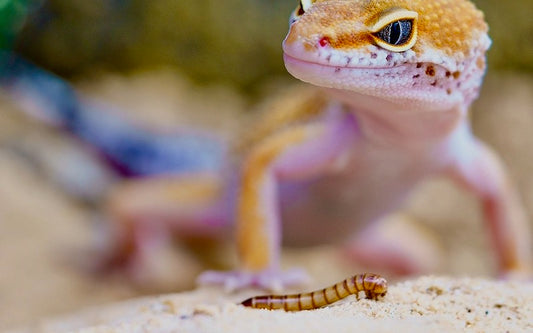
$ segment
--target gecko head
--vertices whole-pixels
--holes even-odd
[[[302,0],[291,16],[289,33],[283,43],[284,57],[287,70],[298,79],[320,86],[332,89],[348,100],[354,100],[353,95],[371,96],[402,107],[427,110],[447,110],[458,105],[467,106],[477,97],[485,69],[485,54],[491,43],[487,33],[488,28],[482,13],[468,0]]]

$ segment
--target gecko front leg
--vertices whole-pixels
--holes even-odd
[[[279,182],[285,180],[303,180],[323,174],[334,168],[336,163],[353,143],[357,132],[357,127],[353,116],[342,112],[338,107],[326,115],[322,122],[313,122],[289,127],[266,138],[252,150],[244,164],[237,216],[237,236],[238,252],[241,263],[240,270],[232,272],[206,272],[199,277],[200,284],[224,284],[227,290],[253,286],[274,290],[278,290],[287,285],[302,283],[306,276],[300,271],[282,272],[279,264],[281,244],[281,235],[279,206],[277,188]]]
[[[508,180],[501,162],[497,156],[486,146],[480,141],[475,138],[467,131],[461,131],[460,136],[461,145],[455,147],[461,147],[460,151],[455,151],[453,164],[449,173],[455,181],[467,188],[480,198],[485,219],[497,259],[498,269],[502,277],[515,278],[531,278],[532,271],[531,262],[531,237],[526,215],[518,195]]]

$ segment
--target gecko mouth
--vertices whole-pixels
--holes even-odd
[[[332,64],[326,64],[315,61],[304,60],[284,53],[284,61],[287,71],[293,76],[298,79],[321,87],[357,91],[365,91],[378,80],[384,81],[388,86],[397,86],[400,82],[396,82],[403,74],[407,69],[406,65],[390,67],[354,66],[336,66]]]
[[[342,69],[363,70],[385,70],[393,68],[400,68],[409,65],[408,63],[404,63],[396,65],[386,66],[379,66],[365,65],[367,66],[360,65],[358,66],[350,65],[348,59],[345,64],[334,64],[321,62],[317,61],[305,60],[301,58],[295,57],[285,52],[283,54],[283,60],[286,66],[294,66],[313,67],[316,69],[320,67],[327,69],[332,69],[337,72],[341,71]]]
[[[385,70],[393,68],[398,68],[409,65],[408,63],[394,64],[387,66],[358,65],[350,65],[352,58],[346,57],[345,64],[338,64],[326,63],[318,61],[305,60],[301,58],[297,57],[291,55],[284,51],[283,57],[286,65],[291,64],[305,66],[314,66],[335,69],[337,72],[343,69],[364,70]]]
[[[298,58],[284,52],[285,67],[290,74],[300,80],[317,86],[377,97],[395,103],[401,100],[401,104],[408,104],[425,109],[436,109],[435,105],[446,106],[459,102],[460,94],[453,93],[460,81],[455,79],[450,71],[439,65],[423,62],[402,62],[388,66],[380,64],[375,66],[369,65],[362,66],[336,65],[332,63],[324,63],[319,59],[315,60]],[[390,91],[401,91],[400,96],[391,96]],[[439,103],[435,103],[438,99]]]

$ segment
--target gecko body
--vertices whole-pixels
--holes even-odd
[[[134,262],[132,270],[140,273],[154,242],[166,240],[169,233],[207,235],[236,230],[240,267],[232,272],[205,272],[199,279],[200,283],[224,284],[229,290],[251,286],[278,290],[287,285],[301,283],[305,276],[298,271],[282,271],[279,262],[282,241],[302,245],[344,240],[356,258],[366,263],[384,263],[404,272],[419,272],[419,264],[395,246],[382,246],[374,231],[392,219],[416,185],[431,176],[446,175],[476,195],[480,200],[499,270],[504,276],[529,275],[531,262],[530,233],[525,214],[499,160],[491,150],[471,134],[467,110],[478,95],[485,70],[485,54],[490,45],[483,14],[466,0],[302,0],[291,16],[289,32],[283,44],[285,66],[291,75],[315,87],[294,90],[272,105],[272,109],[238,140],[243,152],[237,181],[222,158],[218,143],[198,137],[199,145],[187,145],[195,140],[180,136],[158,136],[99,113],[80,100],[59,80],[46,81],[48,76],[34,69],[31,75],[23,67],[9,66],[2,71],[2,86],[30,110],[35,109],[95,147],[134,178],[111,192],[106,207],[119,232],[115,239],[118,246],[111,262]],[[215,152],[214,158],[205,157],[204,147]],[[194,149],[199,155],[188,155]]]
[[[202,283],[224,283],[230,289],[253,285],[274,289],[301,279],[296,272],[281,272],[279,265],[281,230],[289,231],[283,237],[299,234],[303,238],[326,239],[331,236],[355,233],[353,225],[369,224],[352,237],[353,249],[361,259],[409,262],[393,249],[379,249],[366,238],[373,228],[397,210],[416,185],[430,176],[446,174],[480,198],[500,271],[504,274],[528,274],[531,265],[529,231],[525,215],[497,157],[485,145],[472,135],[467,114],[471,103],[477,98],[485,70],[485,54],[491,44],[482,13],[468,0],[302,0],[291,16],[289,33],[282,44],[286,69],[296,78],[319,87],[323,95],[322,108],[311,120],[302,110],[303,121],[286,124],[278,131],[273,131],[254,146],[244,163],[237,220],[237,237],[241,268],[233,272],[207,272],[199,278]],[[311,180],[306,189],[320,199],[306,202],[306,197],[284,209],[279,209],[279,202],[285,202],[278,190],[283,182]],[[328,218],[320,211],[320,202],[336,202],[333,215]],[[329,188],[339,189],[333,195]],[[328,225],[318,230],[320,224]]]

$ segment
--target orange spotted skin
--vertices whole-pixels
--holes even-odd
[[[387,291],[387,281],[380,275],[370,273],[360,274],[344,280],[332,286],[319,290],[308,293],[295,294],[289,295],[269,295],[252,297],[240,303],[245,306],[260,309],[294,311],[310,310],[323,307],[338,301],[350,295],[358,295],[359,292],[364,291],[367,298],[376,300],[377,298],[385,295]]]
[[[285,43],[289,44],[297,40],[308,39],[306,46],[309,50],[316,48],[316,35],[327,39],[331,47],[335,49],[358,49],[374,43],[369,28],[383,15],[396,8],[401,8],[418,13],[418,41],[412,50],[418,54],[431,49],[439,50],[449,56],[456,57],[459,62],[468,56],[469,50],[475,48],[475,44],[488,29],[483,13],[468,0],[355,0],[347,1],[329,0],[318,0],[309,8],[308,15],[301,16],[301,23],[294,26]]]

